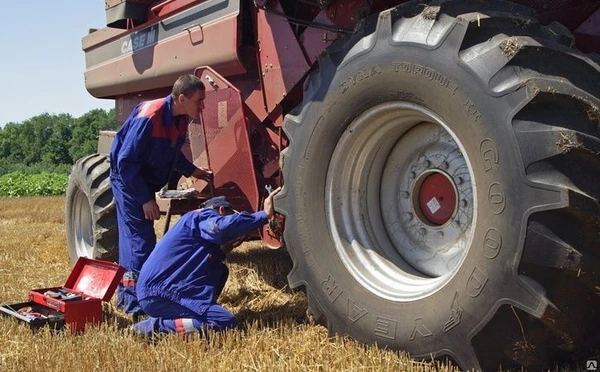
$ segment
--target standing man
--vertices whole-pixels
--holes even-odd
[[[281,190],[277,188],[264,200],[263,210],[255,213],[235,212],[229,202],[222,196],[212,198],[205,202],[202,209],[187,213],[165,234],[143,266],[138,279],[137,294],[142,310],[151,317],[134,325],[134,330],[144,336],[150,336],[154,333],[173,333],[184,334],[211,329],[219,331],[235,327],[237,323],[235,316],[216,301],[224,287],[228,277],[228,267],[222,262],[237,240],[265,224],[274,217],[273,197]]]
[[[118,306],[134,316],[143,314],[138,303],[135,291],[136,281],[143,264],[150,254],[156,243],[153,221],[160,217],[160,211],[155,199],[155,192],[159,191],[168,181],[174,171],[211,182],[213,174],[207,170],[194,166],[180,151],[186,136],[189,118],[198,120],[204,106],[205,86],[198,77],[188,74],[177,79],[168,97],[139,103],[117,133],[111,147],[110,156],[110,176],[112,189],[116,204],[119,235],[119,262],[126,270],[118,289]]]

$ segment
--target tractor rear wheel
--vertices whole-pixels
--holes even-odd
[[[333,333],[348,335],[363,342],[406,351],[417,358],[447,357],[465,369],[497,370],[498,366],[523,366],[537,370],[554,361],[582,360],[599,347],[600,253],[598,249],[600,178],[600,66],[570,47],[574,39],[562,25],[540,25],[527,8],[501,1],[446,1],[435,7],[412,2],[370,18],[349,38],[335,41],[305,85],[304,102],[284,120],[284,129],[291,143],[282,154],[284,187],[275,204],[286,217],[284,240],[295,264],[288,277],[291,287],[305,286],[309,300],[309,312]]]
[[[66,225],[68,249],[71,264],[75,263],[79,257],[95,258],[110,261],[117,261],[118,251],[118,235],[116,210],[109,179],[110,171],[108,156],[101,154],[93,154],[80,159],[76,162],[71,172],[66,193]]]

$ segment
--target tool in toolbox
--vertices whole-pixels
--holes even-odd
[[[86,324],[99,324],[102,320],[102,301],[109,301],[123,275],[125,269],[118,264],[109,262],[81,257],[76,263],[64,286],[29,290],[28,302],[0,306],[0,315],[14,317],[20,321],[28,324],[34,329],[47,325],[55,329],[60,329],[66,324],[70,325],[72,333],[76,333],[85,330]]]

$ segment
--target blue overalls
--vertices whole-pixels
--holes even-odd
[[[215,210],[207,208],[187,213],[175,224],[159,242],[142,268],[137,283],[137,295],[143,311],[151,317],[134,325],[135,330],[146,337],[158,332],[183,334],[210,329],[219,331],[236,326],[237,322],[233,314],[216,303],[228,277],[228,272],[220,246],[232,241],[264,225],[267,221],[267,214],[263,211],[252,213],[245,212],[222,216]]]
[[[196,168],[180,151],[187,132],[187,120],[185,116],[172,117],[171,108],[171,96],[138,104],[129,117],[116,134],[110,152],[110,176],[113,195],[116,203],[119,238],[119,264],[126,269],[122,282],[119,284],[117,305],[129,313],[140,313],[140,308],[136,298],[135,289],[137,277],[143,264],[153,249],[156,243],[153,221],[145,219],[142,205],[154,199],[155,195],[168,181],[173,168],[186,176],[190,176]]]

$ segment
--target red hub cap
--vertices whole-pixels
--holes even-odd
[[[446,224],[453,216],[456,209],[457,196],[454,185],[450,179],[441,173],[433,173],[425,178],[421,184],[419,192],[419,206],[423,215],[429,223],[440,226]]]

